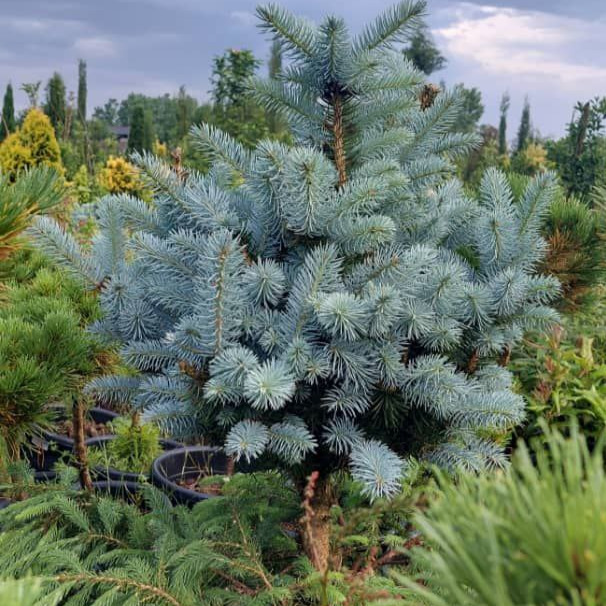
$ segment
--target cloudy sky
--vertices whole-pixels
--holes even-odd
[[[76,89],[76,60],[86,58],[89,70],[89,108],[101,104],[110,97],[122,98],[132,91],[155,95],[175,91],[184,83],[190,93],[201,99],[208,95],[211,58],[229,47],[251,49],[261,58],[267,57],[268,44],[257,31],[253,0],[0,0],[0,88],[10,80],[17,87],[24,82],[47,80],[55,69],[63,74],[69,89]],[[512,97],[510,122],[517,122],[525,94],[531,99],[534,125],[545,135],[561,135],[576,101],[606,94],[606,0],[499,0],[471,1],[429,0],[428,21],[436,41],[449,62],[447,68],[435,76],[451,84],[460,82],[481,88],[486,108],[484,121],[496,123],[500,96],[507,89]],[[316,21],[328,12],[344,15],[355,33],[381,9],[390,5],[391,0],[280,0],[283,5]],[[26,106],[25,94],[18,91],[17,106]]]

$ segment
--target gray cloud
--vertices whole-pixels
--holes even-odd
[[[90,107],[104,103],[109,97],[121,98],[133,90],[151,94],[175,93],[182,83],[200,99],[208,93],[212,58],[227,48],[251,48],[259,58],[266,59],[269,44],[255,28],[255,0],[103,0],[52,0],[0,0],[0,20],[3,24],[3,35],[0,39],[0,88],[10,79],[17,86],[26,81],[46,80],[55,69],[64,75],[69,89],[75,89],[78,57],[88,60]],[[512,123],[526,93],[530,94],[535,125],[546,133],[561,134],[577,99],[606,93],[606,58],[602,41],[606,35],[606,7],[602,0],[490,0],[462,3],[445,0],[431,1],[429,22],[449,62],[447,69],[435,75],[450,84],[461,82],[481,88],[487,108],[485,120],[495,122],[500,95],[507,88],[513,96]],[[350,0],[346,5],[340,0],[283,0],[284,6],[317,21],[326,13],[343,14],[354,33],[381,10],[393,3],[389,0]],[[16,100],[22,107],[27,101],[20,92]]]

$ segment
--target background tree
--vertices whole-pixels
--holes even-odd
[[[247,87],[249,81],[255,73],[260,64],[259,60],[255,58],[252,52],[248,50],[229,49],[225,54],[214,58],[214,62],[211,80],[212,88],[211,94],[216,105],[223,107],[236,106],[242,106],[246,97]]]
[[[118,116],[119,104],[117,100],[111,97],[102,107],[95,107],[93,114],[93,118],[104,122],[110,126],[115,126],[118,122]]]
[[[453,128],[454,131],[459,132],[471,133],[477,130],[479,122],[484,112],[484,106],[482,102],[482,95],[480,90],[476,88],[466,88],[463,84],[459,84],[455,87],[461,100],[461,108]]]
[[[518,153],[524,150],[528,144],[530,139],[531,133],[530,103],[527,96],[524,102],[524,104],[517,136],[517,141],[516,152]]]
[[[141,105],[134,107],[130,121],[130,129],[127,148],[127,152],[142,151],[144,148],[145,115],[145,111]]]
[[[117,124],[130,126],[135,106],[142,106],[144,110],[151,111],[155,133],[159,140],[166,142],[174,142],[177,122],[177,113],[176,108],[177,102],[176,98],[168,93],[157,97],[150,97],[145,95],[134,93],[130,93],[128,97],[120,102],[117,115]]]
[[[151,109],[144,109],[143,135],[143,139],[141,151],[145,151],[152,152],[156,138],[153,116]]]
[[[211,95],[214,103],[212,123],[224,130],[248,146],[252,146],[260,139],[267,136],[269,132],[267,111],[249,95],[249,83],[261,62],[248,50],[242,50],[230,49],[220,56],[215,57],[211,81],[212,85]]]
[[[0,126],[0,142],[3,140],[14,131],[16,127],[14,103],[13,88],[11,83],[9,83],[6,88],[6,89],[3,101],[2,114],[2,123]]]
[[[179,89],[175,102],[176,118],[176,127],[175,136],[176,142],[182,142],[187,136],[193,120],[197,106],[197,102],[194,98],[187,94],[185,86],[183,84]]]
[[[23,83],[20,88],[25,92],[28,98],[30,108],[34,108],[38,107],[39,97],[39,92],[41,84],[41,81],[29,83]]]
[[[547,143],[548,158],[555,163],[563,183],[569,195],[577,195],[589,201],[592,189],[596,186],[606,184],[606,97],[594,99],[584,103],[577,103],[572,119],[567,128],[568,132],[566,136],[557,141]]]
[[[80,59],[78,65],[78,81],[77,104],[78,118],[81,122],[85,122],[87,117],[87,65],[84,60]]]
[[[510,97],[507,92],[503,94],[500,105],[500,116],[498,134],[498,149],[499,155],[506,155],[508,150],[507,141],[507,116],[510,105]]]
[[[423,26],[415,33],[408,46],[403,51],[405,57],[411,61],[416,68],[428,75],[443,68],[447,62],[446,58],[443,56],[435,44],[431,35],[427,27]]]
[[[45,111],[49,118],[57,134],[62,135],[66,117],[66,88],[62,76],[56,71],[48,82],[46,88],[46,98]]]

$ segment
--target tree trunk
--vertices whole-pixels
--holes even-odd
[[[87,448],[85,441],[85,430],[84,407],[80,399],[76,398],[73,404],[73,413],[74,445],[74,451],[77,467],[79,471],[80,484],[82,488],[88,491],[92,491],[93,487],[88,465]]]
[[[510,346],[506,346],[501,355],[498,361],[498,364],[503,367],[507,367],[509,364],[511,359],[511,355],[512,351]]]
[[[314,567],[323,574],[327,572],[330,562],[330,533],[331,529],[330,510],[334,500],[330,485],[326,478],[321,478],[319,472],[315,471],[310,476],[304,492],[303,508],[305,512],[300,520],[302,531],[302,537],[303,549]]]

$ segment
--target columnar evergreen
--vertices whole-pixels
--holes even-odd
[[[46,88],[46,99],[45,112],[49,117],[56,132],[59,133],[65,124],[66,114],[66,88],[62,77],[59,73],[55,72],[48,82]]]
[[[557,315],[546,305],[559,289],[554,279],[534,274],[545,247],[539,231],[555,185],[550,173],[535,178],[515,203],[505,175],[491,168],[484,177],[478,199],[471,199],[454,176],[455,160],[477,144],[476,135],[450,132],[461,108],[456,92],[441,92],[425,111],[418,101],[425,77],[394,47],[415,32],[425,3],[404,1],[387,11],[352,39],[343,20],[330,16],[317,26],[271,4],[257,9],[265,31],[278,40],[291,61],[279,80],[255,79],[252,84],[257,100],[288,119],[297,143],[292,147],[264,140],[251,152],[218,129],[203,124],[191,132],[196,141],[214,160],[208,176],[191,172],[186,179],[157,158],[142,154],[137,160],[157,194],[151,207],[129,196],[108,196],[98,205],[100,232],[87,256],[70,236],[46,218],[36,228],[45,249],[100,291],[105,317],[93,330],[124,344],[123,356],[141,374],[98,379],[88,388],[105,401],[132,404],[173,434],[221,441],[236,460],[273,459],[301,480],[314,469],[323,477],[347,468],[371,498],[394,495],[407,471],[407,457],[424,457],[445,466],[478,470],[505,465],[506,459],[498,437],[524,417],[524,401],[511,390],[512,377],[505,367],[510,351],[527,329],[549,326]]]
[[[130,120],[130,129],[128,141],[127,151],[132,152],[138,151],[140,152],[145,150],[145,113],[144,109],[141,105],[137,105],[133,110]]]
[[[500,155],[505,155],[507,152],[507,114],[509,110],[510,102],[510,98],[508,93],[504,93],[500,105],[500,117],[498,133],[498,151]]]
[[[2,122],[0,125],[0,141],[4,140],[8,135],[15,131],[16,125],[15,116],[14,101],[13,88],[11,83],[9,83],[6,88],[3,100],[2,113]]]
[[[80,59],[78,63],[78,80],[77,103],[78,119],[82,122],[86,122],[87,112],[87,65],[84,60]]]
[[[517,137],[517,146],[516,151],[519,152],[523,151],[526,147],[528,145],[531,133],[530,110],[530,105],[528,97],[526,97],[524,103],[522,114]]]

